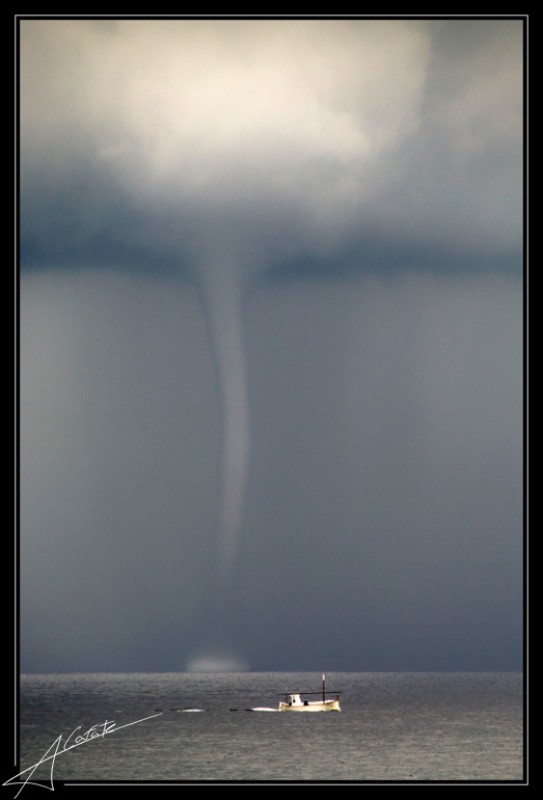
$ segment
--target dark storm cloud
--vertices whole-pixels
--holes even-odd
[[[362,244],[365,239],[424,244],[449,249],[459,246],[498,251],[518,249],[521,235],[521,23],[516,21],[368,22],[124,22],[111,29],[86,22],[22,22],[22,165],[23,233],[33,250],[92,250],[153,248],[177,259],[180,247],[189,248],[200,258],[206,247],[236,247],[249,258],[269,263],[311,253],[330,257],[350,240]]]
[[[191,661],[201,628],[213,638],[218,623],[231,650],[221,654],[259,668],[392,668],[515,668],[519,666],[521,629],[521,500],[522,24],[518,21],[251,21],[21,21],[22,442],[22,641],[26,669],[179,669]],[[230,583],[221,597],[223,616],[206,607],[217,551]],[[224,509],[217,536],[217,505]]]

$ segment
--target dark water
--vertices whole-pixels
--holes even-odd
[[[321,673],[178,673],[174,674],[117,674],[26,676],[21,677],[20,769],[33,766],[60,735],[63,741],[80,726],[68,744],[92,726],[114,721],[119,729],[59,754],[54,763],[54,779],[69,782],[122,781],[236,781],[334,781],[427,781],[506,782],[523,780],[523,690],[521,673],[328,673],[327,688],[341,691],[341,713],[291,714],[246,710],[259,707],[277,708],[279,692],[320,689]],[[32,779],[47,779],[51,771],[42,766]]]

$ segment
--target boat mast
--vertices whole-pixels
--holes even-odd
[[[323,704],[325,701],[325,674],[323,674],[322,677],[322,698]]]

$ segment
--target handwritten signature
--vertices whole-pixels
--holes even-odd
[[[81,734],[82,726],[77,727],[63,740],[62,735],[57,738],[34,765],[26,769],[4,782],[2,786],[13,785],[21,785],[15,796],[16,799],[27,784],[38,786],[54,791],[53,776],[54,767],[57,756],[94,739],[101,738],[120,730],[159,716],[164,712],[161,712],[138,720],[118,726],[114,721],[108,721],[92,726],[86,731]],[[31,781],[34,774],[39,767],[50,761],[49,785],[43,782]]]

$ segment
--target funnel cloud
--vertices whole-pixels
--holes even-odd
[[[201,291],[207,316],[212,349],[215,357],[217,378],[222,403],[223,423],[223,444],[221,481],[222,487],[217,548],[217,579],[222,585],[230,580],[234,572],[242,524],[250,445],[250,431],[242,321],[242,286],[238,269],[233,265],[219,260],[216,264],[208,265],[201,270]]]

